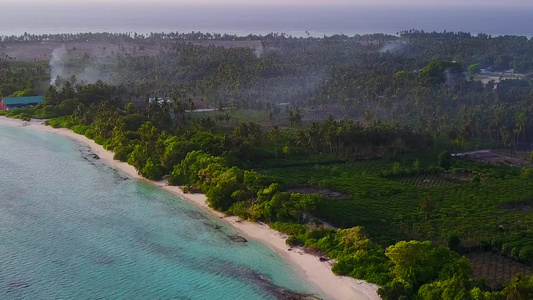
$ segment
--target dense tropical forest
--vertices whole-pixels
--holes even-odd
[[[0,113],[9,117],[49,119],[47,125],[69,128],[90,138],[115,153],[115,159],[129,163],[144,177],[183,186],[186,191],[206,193],[211,208],[246,219],[268,222],[274,229],[290,235],[286,243],[335,260],[333,272],[380,284],[379,295],[384,299],[533,299],[533,170],[533,86],[533,38],[446,32],[441,33],[410,30],[393,35],[368,35],[295,38],[284,34],[241,37],[204,33],[136,34],[93,34],[2,37],[0,52],[17,47],[33,47],[40,43],[58,43],[65,55],[51,55],[50,62],[37,59],[22,61],[5,53],[0,59],[0,97],[45,94],[45,104]],[[100,46],[92,53],[69,46],[72,41],[80,45],[103,42],[114,50]],[[498,266],[479,257],[500,257]],[[87,69],[102,80],[88,80]]]

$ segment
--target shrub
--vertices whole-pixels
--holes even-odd
[[[109,140],[97,135],[95,136],[94,136],[93,140],[99,145],[103,145],[107,142],[109,142]]]
[[[113,158],[114,160],[118,160],[122,162],[127,162],[130,153],[129,149],[125,148],[121,148],[119,149],[115,148],[114,150],[114,154],[115,153]]]
[[[480,72],[481,70],[481,65],[479,64],[473,64],[468,67],[468,72],[473,75],[474,75]]]
[[[186,185],[182,187],[182,191],[185,193],[191,194],[202,193],[201,189],[194,185],[188,184],[186,184]]]
[[[24,121],[30,121],[32,116],[27,113],[20,113],[22,114],[15,115],[14,118],[20,119]]]
[[[394,175],[398,175],[401,171],[401,166],[399,162],[398,162],[394,163],[394,164],[392,168],[392,172]]]
[[[419,173],[421,169],[419,160],[417,159],[413,164],[413,171],[417,174]]]
[[[247,215],[248,205],[245,201],[240,201],[235,203],[227,210],[228,215],[229,214],[235,215],[243,219],[247,219]]]
[[[13,97],[23,97],[32,96],[36,96],[38,95],[33,89],[29,88],[21,91],[17,91],[12,94]]]
[[[527,246],[523,248],[519,251],[519,257],[524,260],[529,260],[533,259],[533,247]]]
[[[447,170],[451,167],[451,163],[452,161],[450,153],[447,151],[443,151],[439,156],[439,166],[444,169]]]
[[[70,128],[77,124],[74,122],[70,116],[63,116],[65,117],[60,117],[48,120],[45,123],[45,125],[48,125],[54,128]]]
[[[66,99],[59,104],[58,108],[60,113],[64,115],[69,115],[73,114],[76,109],[81,103],[76,99]]]
[[[457,251],[459,249],[461,242],[459,238],[456,234],[454,234],[447,237],[446,242],[448,246],[451,250]]]
[[[531,169],[530,168],[527,168],[523,169],[521,176],[523,178],[533,178],[533,173]]]
[[[270,227],[275,230],[286,234],[293,235],[300,235],[305,233],[306,231],[305,226],[300,224],[288,223],[275,222],[270,224]]]
[[[286,240],[286,244],[292,246],[302,246],[304,245],[304,241],[298,237],[296,236],[291,236]]]
[[[96,135],[96,133],[94,129],[90,128],[87,131],[86,129],[85,136],[90,139],[94,139]]]
[[[114,149],[113,148],[112,141],[110,139],[106,139],[104,143],[102,145],[104,149],[109,151]]]
[[[60,116],[61,116],[61,112],[52,105],[47,105],[39,109],[37,109],[34,115],[35,118],[43,119],[47,119],[56,118]]]
[[[163,174],[162,168],[160,165],[153,162],[152,158],[149,158],[145,165],[141,171],[141,174],[146,178],[152,180],[158,180],[162,178]]]
[[[76,125],[72,127],[71,130],[76,133],[81,135],[85,135],[86,131],[91,127],[84,125]]]

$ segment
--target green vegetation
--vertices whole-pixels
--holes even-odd
[[[35,95],[44,88],[45,82],[49,81],[49,75],[46,68],[47,62],[46,64],[36,63],[14,62],[4,56],[0,57],[0,98],[10,96],[14,97],[31,96]]]
[[[164,51],[153,56],[118,54],[112,72],[118,84],[112,85],[99,81],[93,84],[81,84],[74,78],[59,78],[55,85],[39,89],[40,64],[24,64],[1,60],[2,71],[19,79],[1,87],[3,95],[24,95],[38,91],[45,93],[45,103],[35,107],[2,112],[6,116],[20,118],[53,118],[46,123],[54,127],[66,127],[93,140],[115,153],[115,159],[129,163],[144,177],[155,180],[167,179],[170,184],[185,186],[185,190],[206,193],[210,207],[246,219],[268,222],[275,229],[290,235],[286,243],[335,260],[333,272],[380,284],[379,294],[385,299],[529,299],[533,289],[532,278],[518,275],[500,291],[491,291],[481,279],[475,279],[467,260],[459,255],[475,249],[499,252],[525,264],[533,263],[533,216],[530,212],[533,192],[531,161],[512,155],[533,142],[533,96],[531,76],[485,84],[468,79],[463,69],[475,74],[481,67],[497,70],[514,67],[521,72],[533,72],[532,40],[515,37],[493,37],[455,33],[428,33],[410,31],[400,33],[407,40],[400,51],[378,51],[386,44],[398,42],[398,37],[384,35],[338,36],[322,38],[291,38],[284,35],[250,36],[262,40],[263,56],[256,55],[252,49],[207,47],[185,42],[188,38],[222,40],[239,39],[234,37],[197,34],[130,37],[119,35],[93,35],[102,40],[125,40],[145,46],[153,44],[164,45]],[[450,153],[487,146],[504,148],[509,157],[499,163],[475,162]],[[26,70],[32,80],[23,80],[13,70]],[[86,35],[63,37],[76,40]]]
[[[473,64],[468,67],[468,72],[473,75],[478,74],[481,70],[481,64]]]

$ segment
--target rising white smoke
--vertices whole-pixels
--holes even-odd
[[[113,76],[108,70],[106,73],[106,65],[110,63],[100,59],[92,59],[84,69],[80,71],[76,68],[69,68],[66,64],[68,55],[68,51],[65,45],[64,45],[53,50],[51,59],[49,63],[50,69],[50,84],[55,86],[58,76],[64,80],[73,80],[75,81],[70,83],[88,84],[92,84],[100,80],[107,83],[113,82]]]
[[[402,52],[406,50],[408,46],[407,42],[403,41],[397,41],[399,40],[395,41],[388,42],[378,51],[381,53],[385,53],[389,52],[391,53]]]
[[[76,75],[76,78],[83,84],[92,84],[98,81],[99,80],[106,82],[108,81],[108,76],[104,76],[99,70],[92,66],[89,66],[84,69],[80,74]]]
[[[65,60],[67,56],[67,50],[64,44],[62,47],[57,48],[53,50],[52,54],[52,58],[49,63],[49,65],[51,69],[50,74],[51,74],[50,83],[52,85],[54,85],[58,76],[63,77],[65,70]]]
[[[260,46],[255,48],[254,53],[255,54],[257,58],[261,58],[262,55],[264,51],[264,49],[262,45]]]

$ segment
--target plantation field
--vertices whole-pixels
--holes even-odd
[[[460,247],[466,250],[475,248],[496,237],[513,236],[521,232],[533,229],[533,215],[530,211],[502,209],[502,205],[512,205],[533,198],[533,179],[521,176],[522,169],[517,167],[498,166],[458,160],[453,160],[450,172],[442,174],[410,176],[397,178],[383,178],[381,174],[392,169],[399,162],[392,160],[373,160],[350,163],[296,167],[276,168],[263,171],[267,174],[276,176],[283,184],[290,185],[310,184],[321,188],[329,188],[347,195],[346,199],[334,200],[321,200],[315,216],[340,227],[364,226],[375,240],[386,246],[401,240],[409,239],[430,240],[445,246],[449,237],[456,235],[461,240]],[[436,159],[429,157],[419,159],[422,170],[436,164]],[[410,168],[417,157],[404,158],[400,161],[402,168]],[[513,243],[515,256],[530,243]],[[479,180],[457,181],[467,173]],[[503,243],[492,243],[494,249],[501,250]],[[520,258],[526,260],[533,258],[529,254]],[[424,184],[425,179],[431,180]]]
[[[473,252],[466,255],[474,272],[474,277],[484,277],[487,283],[491,288],[496,289],[500,287],[507,282],[518,273],[525,275],[533,275],[533,268],[527,265],[515,261],[493,252]]]
[[[432,174],[430,175],[423,175],[407,176],[401,177],[395,180],[397,182],[404,183],[408,184],[412,186],[424,188],[437,187],[449,187],[464,183],[469,179],[464,180],[460,177],[453,177],[452,174]]]

